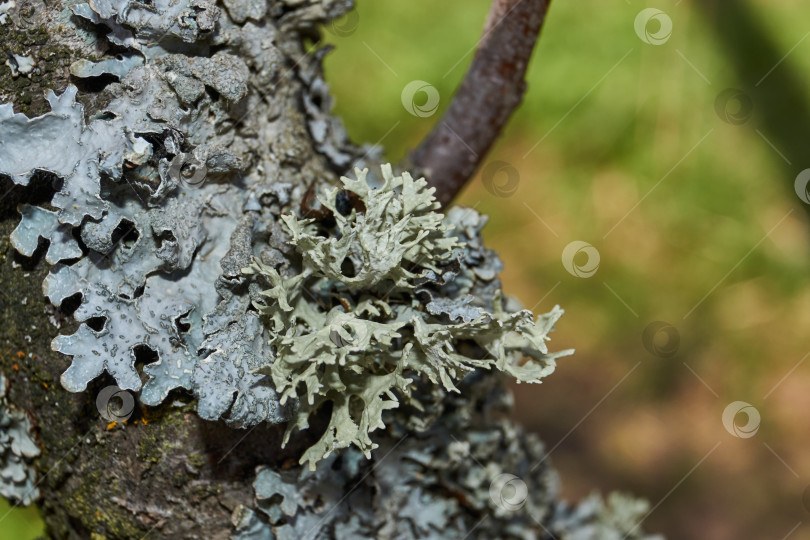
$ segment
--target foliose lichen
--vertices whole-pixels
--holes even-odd
[[[606,501],[596,494],[592,494],[577,505],[570,505],[564,502],[558,503],[551,527],[560,540],[589,540],[593,539],[616,540],[628,539],[663,540],[664,536],[643,534],[640,528],[643,519],[647,516],[650,506],[648,502],[620,492],[612,492]]]
[[[142,404],[158,405],[175,389],[185,389],[196,396],[200,416],[212,420],[223,418],[234,427],[285,421],[290,412],[280,405],[269,377],[255,372],[261,364],[264,329],[250,307],[253,292],[241,272],[253,253],[278,242],[260,236],[274,227],[275,216],[306,188],[303,184],[322,174],[312,163],[328,164],[330,154],[345,163],[355,157],[340,126],[328,113],[329,105],[317,58],[299,57],[295,62],[301,92],[315,94],[299,124],[318,123],[320,156],[305,144],[310,135],[290,136],[291,121],[277,112],[259,116],[250,112],[264,106],[289,57],[302,54],[299,40],[283,35],[272,22],[233,21],[210,2],[195,0],[148,5],[126,0],[72,4],[75,16],[107,29],[105,38],[122,53],[95,61],[77,60],[70,70],[78,78],[113,75],[120,80],[104,89],[106,107],[87,119],[74,85],[46,97],[52,111],[33,118],[14,112],[11,104],[0,105],[0,173],[27,187],[33,175],[45,172],[57,178],[56,191],[47,207],[20,206],[21,220],[11,242],[24,256],[32,256],[43,240],[49,244],[45,258],[53,267],[42,288],[54,306],[80,295],[81,303],[72,315],[82,324],[75,334],[55,338],[51,347],[74,358],[61,380],[68,391],[81,391],[105,370],[122,389],[139,391]],[[306,5],[284,7],[291,33],[351,7],[334,1],[326,12],[314,12]],[[297,108],[300,96],[283,94],[274,98],[277,107]],[[248,20],[266,10],[258,3],[246,11]],[[227,4],[231,11],[243,11],[242,1]]]
[[[550,354],[544,341],[562,312],[558,307],[537,319],[528,310],[506,311],[499,289],[492,298],[460,295],[457,287],[445,287],[465,267],[469,269],[466,245],[456,236],[453,222],[437,211],[439,207],[424,179],[414,179],[406,172],[395,176],[390,165],[383,165],[380,186],[371,186],[367,170],[356,170],[357,179],[341,178],[342,186],[328,189],[318,199],[334,225],[330,227],[313,219],[299,219],[293,212],[281,216],[298,257],[286,265],[285,274],[256,258],[244,273],[260,276],[269,287],[259,294],[265,298],[254,305],[266,320],[270,335],[267,364],[257,371],[271,376],[282,405],[291,398],[298,398],[298,408],[286,431],[285,442],[293,430],[308,428],[310,416],[330,402],[332,415],[322,438],[301,457],[314,470],[316,463],[337,449],[354,445],[368,456],[376,446],[368,433],[385,426],[383,413],[397,407],[403,399],[419,409],[421,403],[410,394],[415,381],[419,378],[457,393],[455,382],[478,369],[497,369],[524,382],[536,383],[554,370],[555,359],[572,351]]]
[[[32,464],[32,460],[40,454],[40,450],[36,443],[31,421],[25,412],[16,409],[7,402],[6,395],[9,381],[0,373],[0,496],[23,505],[28,505],[39,497],[39,491],[36,481],[36,471]]]
[[[199,417],[241,427],[288,422],[288,435],[307,426],[318,409],[330,415],[325,433],[300,459],[311,466],[259,467],[254,480],[255,505],[237,507],[232,519],[236,538],[540,538],[645,538],[635,522],[645,510],[638,502],[617,498],[571,508],[559,502],[555,476],[540,441],[502,418],[509,400],[492,368],[531,383],[549,374],[561,353],[549,353],[544,343],[561,309],[537,318],[502,295],[498,276],[503,263],[480,239],[487,218],[470,209],[452,208],[442,215],[423,181],[385,168],[338,181],[334,172],[379,161],[379,152],[350,144],[339,120],[330,114],[331,100],[319,66],[326,49],[306,51],[302,36],[353,7],[350,0],[224,0],[221,8],[206,0],[95,0],[48,11],[48,28],[76,25],[76,35],[55,60],[45,30],[28,32],[38,47],[8,47],[18,82],[45,78],[70,58],[70,71],[54,80],[111,81],[95,98],[102,108],[89,117],[80,103],[87,96],[72,84],[46,95],[51,111],[38,115],[15,114],[11,104],[0,105],[0,172],[21,187],[44,174],[55,178],[53,198],[40,206],[20,206],[21,222],[10,240],[23,256],[34,256],[47,243],[44,259],[52,268],[42,290],[56,307],[80,301],[72,316],[81,324],[74,334],[55,337],[51,347],[73,358],[61,383],[77,393],[106,371],[120,387],[137,393],[143,405],[159,405],[181,390],[192,394]],[[2,394],[0,406],[0,494],[28,502],[37,496],[31,460],[39,453],[27,415],[10,407]],[[528,488],[520,502],[500,490],[517,478]],[[24,93],[18,111],[38,100]],[[72,53],[83,38],[82,59]],[[315,192],[321,208],[309,207]],[[1,4],[0,25],[8,18]]]
[[[535,437],[500,416],[510,406],[510,398],[491,377],[479,373],[462,381],[463,395],[451,394],[442,404],[442,421],[423,431],[415,430],[404,424],[395,423],[379,449],[377,461],[368,463],[354,447],[327,457],[315,472],[303,467],[277,471],[259,467],[253,484],[255,497],[253,507],[240,506],[234,511],[235,540],[266,538],[293,539],[333,538],[476,539],[593,540],[597,539],[662,540],[659,536],[645,535],[638,527],[648,505],[630,497],[613,494],[606,503],[594,494],[579,505],[569,505],[559,499],[559,481],[546,456],[544,445]]]

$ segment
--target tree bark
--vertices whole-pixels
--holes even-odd
[[[381,446],[370,460],[356,464],[346,452],[313,480],[296,463],[323,425],[296,434],[286,448],[280,448],[284,425],[263,423],[247,430],[200,418],[193,396],[175,388],[159,407],[138,406],[125,422],[104,422],[96,401],[100,391],[116,381],[105,373],[81,392],[67,392],[59,382],[72,360],[50,348],[53,336],[72,334],[79,326],[71,315],[80,301],[72,296],[56,307],[43,296],[43,282],[56,271],[45,261],[49,242],[42,240],[32,257],[20,256],[8,238],[19,222],[18,205],[28,204],[63,211],[67,223],[74,209],[57,206],[54,194],[66,180],[39,170],[25,186],[5,177],[0,202],[0,251],[3,255],[0,277],[0,372],[9,382],[8,405],[29,415],[40,454],[33,462],[47,534],[55,538],[271,538],[290,525],[294,511],[314,535],[351,537],[362,509],[368,509],[378,521],[369,536],[483,537],[490,534],[528,538],[557,538],[583,520],[611,522],[598,505],[576,518],[558,501],[552,473],[539,442],[502,418],[509,400],[497,375],[479,374],[461,385],[461,396],[437,396],[425,389],[430,406],[414,415],[415,423],[435,420],[434,426],[392,426],[374,433]],[[179,4],[95,3],[67,14],[62,5],[30,0],[16,3],[0,21],[0,48],[12,61],[0,68],[0,99],[30,118],[47,112],[46,88],[62,94],[68,85],[76,85],[87,125],[92,119],[112,122],[131,111],[104,112],[110,104],[137,92],[142,81],[124,70],[143,68],[143,79],[155,82],[160,92],[141,95],[142,100],[158,97],[148,119],[183,117],[160,134],[167,142],[186,126],[187,114],[208,118],[214,127],[185,133],[183,154],[208,147],[203,163],[214,181],[209,202],[243,185],[248,174],[262,175],[271,186],[287,186],[290,200],[275,194],[275,213],[297,207],[311,185],[332,182],[351,165],[364,165],[361,151],[350,143],[329,111],[329,97],[319,71],[323,51],[306,50],[305,43],[317,37],[316,27],[346,12],[351,3],[338,0],[225,1],[221,11],[204,0],[191,0],[183,14],[163,12]],[[520,81],[548,2],[497,0],[473,67],[444,121],[417,152],[417,162],[429,172],[443,200],[448,202],[471,173],[524,92]],[[234,230],[217,279],[217,293],[228,297],[238,286],[244,218]],[[262,498],[254,485],[263,470],[285,479],[299,474],[295,491],[283,496],[298,503],[281,517],[274,514],[277,494]],[[495,504],[489,477],[503,470],[531,489],[514,509]],[[137,177],[138,164],[127,154],[123,179],[141,182],[126,201],[148,208],[155,189],[150,176]],[[467,158],[448,133],[467,135],[478,130],[484,120],[487,133],[470,141],[476,158]],[[72,231],[87,257],[92,237],[78,234],[80,228],[104,224],[101,214],[82,218]],[[139,239],[170,245],[178,239],[159,228],[155,217],[152,231],[143,229]],[[210,245],[223,231],[209,230],[207,244],[194,245],[195,266],[210,253]],[[132,231],[130,226],[109,249],[113,256]],[[627,523],[621,533],[640,538],[636,523]],[[97,183],[113,192],[117,187],[101,172]],[[468,113],[471,107],[493,113],[474,120]],[[148,360],[134,353],[140,378]],[[148,130],[144,136],[156,148],[158,136]],[[191,265],[172,274],[176,278],[197,268]],[[186,211],[180,206],[166,206],[165,213]],[[328,521],[341,512],[348,513],[340,523]],[[402,484],[406,473],[419,484]],[[252,199],[245,213],[256,211]],[[133,112],[144,103],[132,101]]]
[[[95,399],[101,389],[115,382],[106,374],[81,393],[66,392],[59,381],[71,358],[50,350],[54,335],[74,332],[79,325],[43,297],[42,284],[50,270],[43,257],[47,242],[42,242],[32,258],[23,257],[10,245],[9,236],[19,222],[18,204],[49,204],[57,178],[41,172],[25,187],[13,184],[8,178],[0,178],[0,247],[3,267],[0,277],[0,344],[0,371],[9,381],[9,402],[31,416],[41,453],[35,462],[42,499],[39,503],[49,536],[56,538],[203,538],[229,538],[233,533],[232,514],[239,505],[253,506],[254,497],[252,485],[257,465],[280,469],[296,462],[309,437],[305,432],[282,450],[280,445],[283,426],[258,426],[249,430],[234,430],[221,422],[203,421],[189,405],[178,406],[140,407],[127,423],[111,425],[98,415]],[[15,111],[31,117],[48,112],[46,91],[64,92],[69,83],[79,86],[77,101],[84,106],[87,119],[102,110],[110,100],[107,86],[116,80],[108,76],[81,79],[71,75],[69,66],[81,58],[98,62],[118,52],[102,39],[88,39],[89,35],[103,36],[104,32],[73,15],[69,24],[61,20],[63,6],[56,2],[19,2],[9,10],[7,23],[0,25],[0,46],[4,58],[16,56],[33,58],[36,68],[28,74],[15,74],[9,63],[0,66],[0,103],[13,103]],[[315,25],[346,10],[346,4],[326,2],[297,10],[274,3],[267,20],[279,28],[278,47],[284,47],[272,88],[262,87],[254,73],[250,93],[263,96],[272,91],[274,97],[257,106],[252,115],[277,118],[275,128],[287,138],[288,162],[278,173],[279,177],[306,186],[321,177],[332,177],[338,165],[321,155],[309,131],[301,100],[312,77],[319,72],[320,54],[307,54],[303,40],[313,35]],[[255,164],[267,156],[258,152],[251,157]]]

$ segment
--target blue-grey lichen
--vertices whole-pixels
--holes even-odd
[[[206,34],[214,30],[219,14],[219,9],[206,0],[176,1],[160,0],[147,4],[131,0],[101,0],[90,3],[78,3],[71,6],[72,11],[77,15],[97,24],[103,24],[111,29],[107,37],[115,45],[132,47],[140,50],[144,48],[143,43],[153,40],[159,42],[167,38],[175,38],[187,43],[194,43]]]
[[[131,55],[118,58],[106,59],[99,62],[93,62],[82,59],[75,62],[70,66],[70,70],[71,74],[79,78],[83,78],[98,77],[104,75],[112,75],[120,79],[133,69],[143,64],[143,58],[137,55]]]
[[[8,383],[4,376],[0,373],[0,495],[6,498],[24,505],[28,505],[39,497],[39,490],[36,484],[36,471],[30,462],[41,453],[35,442],[31,423],[25,412],[14,409],[7,401],[6,394]]]
[[[74,357],[61,382],[70,391],[80,391],[106,370],[121,388],[138,391],[143,404],[158,405],[176,388],[193,392],[202,418],[223,419],[236,426],[283,422],[290,413],[280,405],[270,378],[255,371],[267,360],[261,346],[269,341],[250,304],[258,292],[241,273],[255,251],[276,250],[277,239],[260,236],[272,228],[281,206],[302,195],[304,179],[322,175],[311,163],[328,160],[327,152],[344,160],[354,156],[338,123],[323,120],[329,107],[317,62],[302,56],[297,40],[283,39],[272,22],[235,24],[207,0],[161,1],[148,5],[127,0],[72,4],[73,13],[106,29],[106,39],[125,52],[93,62],[78,60],[71,69],[78,78],[112,73],[121,80],[106,87],[107,106],[87,119],[74,87],[46,96],[52,111],[33,118],[14,113],[11,104],[0,105],[0,174],[25,187],[39,171],[57,176],[56,191],[47,207],[20,206],[21,221],[11,241],[23,255],[32,256],[42,240],[48,243],[45,260],[54,265],[42,289],[55,306],[80,294],[81,304],[73,316],[82,324],[74,334],[55,338],[52,348]],[[291,136],[294,127],[306,130],[307,116],[294,123],[278,112],[258,116],[250,111],[265,106],[283,63],[295,64],[298,76],[315,89],[309,112],[322,126],[323,157],[316,156],[305,142],[309,135]],[[262,15],[263,6],[234,0],[227,9],[246,13],[248,20]],[[274,96],[274,107],[294,110],[301,98],[295,94]],[[327,14],[297,14],[301,26],[310,25]],[[254,77],[266,90],[251,91],[249,78]],[[197,166],[197,171],[187,176],[186,165]],[[334,5],[335,15],[349,5]],[[136,363],[150,359],[142,368]]]
[[[72,87],[61,96],[48,96],[54,111],[31,120],[0,107],[0,129],[17,137],[0,151],[0,172],[25,185],[35,170],[45,170],[64,178],[52,202],[57,211],[21,206],[23,220],[11,239],[20,251],[30,256],[41,237],[49,241],[47,261],[79,260],[71,264],[57,264],[44,284],[45,295],[56,305],[79,293],[83,300],[73,317],[84,323],[74,335],[56,337],[53,348],[74,358],[61,380],[65,388],[77,392],[106,370],[123,389],[140,390],[143,404],[157,405],[176,387],[194,392],[202,418],[225,418],[236,425],[249,426],[263,421],[282,422],[290,416],[285,401],[303,396],[289,429],[307,427],[309,415],[327,402],[333,403],[332,422],[320,442],[303,456],[313,465],[334,449],[354,444],[367,453],[375,447],[367,433],[383,426],[382,413],[408,398],[413,376],[423,376],[451,391],[455,380],[477,368],[496,368],[533,383],[553,370],[554,358],[545,348],[546,334],[562,312],[557,309],[535,322],[531,312],[504,310],[494,279],[501,263],[474,239],[484,221],[453,211],[445,219],[424,182],[383,169],[382,186],[373,189],[363,173],[319,197],[338,224],[329,238],[317,235],[315,223],[285,213],[281,226],[256,202],[265,192],[278,199],[281,192],[248,175],[243,186],[212,182],[190,188],[171,172],[169,156],[181,156],[186,120],[180,112],[168,113],[167,100],[184,99],[162,72],[170,64],[174,75],[204,78],[206,66],[213,70],[208,82],[230,101],[245,98],[240,69],[220,65],[227,56],[218,52],[208,63],[193,59],[193,65],[159,62],[132,70],[105,114],[86,123]],[[195,159],[220,173],[241,170],[245,160],[213,136],[194,147]],[[249,264],[252,254],[266,250],[270,261],[287,272],[292,266],[280,239],[289,237],[301,259],[298,274],[282,277],[272,264],[254,262],[252,271],[262,273],[272,287],[264,291],[257,281],[247,286],[239,270]],[[135,367],[138,351],[150,350],[158,359],[144,367],[145,383]],[[345,211],[347,192],[362,201],[363,211]],[[251,299],[271,323],[263,328],[250,310]],[[88,253],[81,252],[72,232],[76,227]],[[342,294],[350,309],[332,306]],[[207,118],[190,126],[204,132]],[[534,360],[520,364],[520,354],[531,356]]]
[[[576,505],[569,505],[564,502],[558,503],[551,526],[554,533],[559,540],[590,540],[594,539],[607,540],[639,539],[650,540],[663,540],[664,536],[644,534],[641,530],[642,519],[649,513],[649,502],[615,491],[609,495],[606,501],[594,493]]]
[[[536,320],[530,311],[505,311],[500,293],[477,302],[468,293],[458,299],[441,288],[447,273],[451,280],[463,263],[466,247],[455,234],[452,222],[447,222],[424,179],[413,179],[407,172],[395,177],[388,165],[382,167],[381,186],[370,185],[366,170],[356,170],[357,179],[341,178],[342,186],[328,189],[318,199],[336,224],[332,229],[290,213],[281,216],[301,261],[294,263],[296,270],[282,276],[274,267],[255,260],[245,273],[261,275],[270,287],[261,293],[266,299],[255,304],[270,328],[269,365],[258,370],[271,376],[283,404],[290,398],[298,398],[299,408],[285,435],[285,443],[294,429],[308,428],[310,416],[331,402],[331,418],[324,434],[301,458],[311,466],[337,449],[355,445],[368,456],[375,446],[368,433],[384,427],[383,412],[398,407],[401,400],[413,402],[410,391],[416,379],[422,378],[449,391],[458,391],[455,382],[477,369],[498,369],[524,382],[536,382],[553,371],[556,358],[571,352],[549,354],[546,345],[547,335],[562,313],[558,307]],[[432,299],[424,306],[419,297]]]
[[[656,540],[640,531],[637,524],[647,509],[646,503],[613,493],[606,504],[596,495],[573,507],[559,500],[559,482],[538,439],[498,416],[509,404],[508,396],[491,379],[480,374],[462,382],[465,395],[451,394],[445,402],[441,422],[426,430],[415,432],[398,423],[382,443],[375,463],[366,462],[355,448],[327,457],[315,472],[302,467],[277,471],[259,467],[253,485],[256,500],[251,508],[240,507],[234,512],[235,540],[263,538],[297,539],[330,538],[342,539],[365,538],[431,539],[492,538],[550,540],[594,540],[599,539]]]
[[[73,358],[61,381],[66,389],[80,392],[105,371],[122,387],[137,392],[143,405],[158,405],[179,389],[193,394],[199,416],[238,427],[288,422],[288,433],[306,427],[317,409],[330,413],[327,431],[300,459],[317,470],[300,466],[260,467],[254,481],[255,505],[237,507],[232,518],[236,538],[423,538],[502,537],[529,538],[642,537],[634,523],[643,507],[619,498],[571,509],[557,502],[556,479],[538,440],[488,411],[505,395],[492,368],[532,383],[552,372],[557,354],[549,354],[544,343],[561,309],[537,318],[500,295],[501,260],[480,239],[486,218],[471,209],[451,208],[443,217],[423,181],[384,168],[380,177],[363,172],[337,186],[333,171],[378,162],[378,151],[350,145],[339,120],[330,114],[330,96],[318,65],[326,49],[307,54],[301,36],[351,8],[351,0],[223,0],[220,8],[208,0],[96,0],[72,3],[57,24],[93,23],[77,31],[92,59],[77,59],[69,68],[75,78],[113,80],[98,97],[102,109],[86,116],[74,85],[46,96],[52,111],[30,118],[0,104],[0,173],[22,187],[44,173],[55,178],[53,198],[41,207],[24,205],[11,243],[25,256],[33,256],[45,242],[44,259],[53,267],[42,288],[54,306],[79,297],[76,333],[55,337],[51,347]],[[27,416],[10,408],[0,395],[0,494],[26,502],[37,495],[30,460],[38,454]],[[516,478],[527,485],[525,500],[498,502],[497,490]],[[299,205],[311,188],[320,194],[316,222]],[[13,57],[16,73],[39,69],[40,58]],[[379,445],[371,461],[363,458]]]
[[[46,239],[50,242],[46,257],[46,261],[51,264],[64,260],[78,258],[83,255],[78,243],[71,235],[71,229],[69,225],[59,223],[56,213],[32,205],[21,205],[20,210],[22,217],[19,227],[12,233],[11,238],[12,245],[23,255],[30,257],[35,253],[40,238]]]

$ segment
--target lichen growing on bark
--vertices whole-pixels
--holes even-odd
[[[143,8],[130,1],[106,4],[77,4],[71,7],[76,15],[109,28],[106,38],[147,61],[112,65],[109,60],[73,63],[75,76],[113,73],[122,80],[104,90],[110,99],[103,112],[88,119],[76,101],[77,87],[47,95],[52,111],[33,118],[14,113],[9,103],[0,107],[0,129],[4,142],[0,151],[0,172],[24,187],[36,171],[48,171],[62,180],[51,202],[57,211],[31,206],[20,207],[23,221],[11,237],[16,249],[30,257],[42,237],[50,242],[46,261],[55,265],[44,286],[46,296],[57,306],[77,294],[83,301],[73,317],[84,323],[74,335],[56,337],[53,348],[75,358],[61,379],[67,390],[80,391],[105,370],[122,389],[139,390],[142,403],[156,406],[178,387],[196,394],[201,417],[214,420],[224,416],[233,425],[249,426],[261,422],[279,423],[287,418],[267,377],[255,373],[262,353],[254,332],[262,332],[249,309],[251,294],[238,270],[250,259],[247,250],[262,249],[253,234],[274,219],[274,205],[303,189],[285,181],[281,163],[306,152],[298,140],[279,138],[287,119],[253,116],[250,110],[263,105],[263,95],[248,91],[250,70],[259,70],[269,84],[278,77],[282,41],[271,23],[259,28],[248,21],[242,27],[221,19],[219,9],[202,1]],[[180,39],[201,56],[185,56],[164,48],[166,36]],[[143,356],[155,359],[144,368],[145,382],[134,366]],[[228,48],[206,57],[205,53],[215,43]],[[167,10],[186,15],[169,18],[154,15]],[[321,121],[322,110],[312,110],[313,120]],[[197,171],[189,177],[186,167],[196,163]],[[265,40],[268,46],[253,47],[254,40]],[[311,74],[313,84],[323,86],[316,73]],[[280,104],[294,97],[279,96]],[[339,127],[330,122],[328,132]],[[82,239],[81,251],[74,236]]]
[[[36,443],[31,422],[24,411],[17,410],[7,401],[6,396],[8,380],[0,373],[0,495],[13,501],[26,505],[39,498],[39,491],[36,481],[36,471],[30,462],[41,453]]]
[[[338,449],[354,445],[368,457],[376,446],[369,433],[385,427],[384,412],[399,407],[402,400],[420,409],[422,405],[410,392],[419,378],[448,392],[459,392],[455,382],[479,369],[496,369],[525,382],[538,382],[554,370],[555,359],[572,351],[550,354],[545,346],[546,336],[562,313],[558,307],[536,320],[530,311],[505,311],[499,288],[489,297],[460,296],[452,281],[464,269],[470,272],[468,249],[454,233],[453,221],[446,220],[424,179],[414,179],[406,172],[395,176],[390,165],[382,165],[381,186],[371,185],[367,170],[356,170],[357,179],[341,178],[342,188],[329,188],[318,198],[334,226],[286,213],[281,217],[298,256],[287,262],[284,276],[273,266],[255,260],[245,273],[259,276],[269,287],[260,294],[266,298],[255,305],[267,322],[270,334],[268,357],[258,372],[270,375],[283,405],[289,398],[298,398],[298,408],[285,436],[309,426],[309,417],[331,403],[330,421],[322,437],[301,456],[314,471],[316,463]],[[494,279],[498,271],[481,273]]]
[[[52,305],[68,307],[79,326],[54,339],[53,347],[72,358],[61,384],[75,393],[100,385],[105,371],[119,386],[133,391],[154,417],[149,425],[107,428],[86,417],[92,437],[82,427],[56,456],[47,456],[51,519],[57,534],[137,538],[150,533],[179,538],[191,524],[212,537],[265,538],[315,535],[335,537],[461,537],[580,538],[582,530],[621,534],[639,513],[636,503],[571,510],[559,503],[553,473],[539,442],[502,418],[506,404],[500,377],[484,370],[493,366],[531,382],[551,372],[554,359],[542,343],[560,311],[537,319],[500,296],[500,259],[480,241],[486,218],[469,209],[452,208],[442,217],[422,183],[386,169],[380,178],[339,181],[337,172],[379,161],[377,152],[350,145],[339,121],[329,114],[330,96],[319,67],[325,50],[304,49],[320,24],[345,13],[352,5],[348,0],[225,0],[221,8],[206,0],[153,1],[105,0],[41,9],[43,31],[21,32],[0,21],[4,52],[13,56],[16,79],[0,82],[0,95],[19,98],[0,107],[0,173],[23,191],[42,176],[55,179],[53,197],[18,207],[22,218],[10,241],[23,256],[36,256],[45,242],[44,261],[52,267],[42,287]],[[284,422],[294,429],[311,421],[313,433],[297,433],[292,449],[277,448]],[[529,487],[520,505],[497,496],[515,477]],[[329,406],[353,424],[349,435],[327,428]],[[300,203],[319,193],[322,219],[311,223]],[[326,368],[313,376],[298,368],[343,363],[339,383]],[[359,422],[351,394],[366,396],[372,413]],[[20,88],[30,83],[54,87],[45,99]],[[254,477],[243,471],[223,474],[222,462],[238,467],[261,465]],[[0,427],[0,456],[7,457],[13,436]],[[231,523],[211,523],[224,509],[233,510]],[[319,465],[314,472],[295,464],[301,457]],[[347,441],[373,452],[369,461],[354,449]],[[48,403],[49,422],[58,417],[59,405]],[[23,482],[34,499],[33,477],[26,474]],[[222,422],[257,433],[228,431]],[[169,493],[141,491],[141,483]],[[28,446],[23,461],[30,466],[33,450]],[[46,380],[36,390],[48,399]],[[209,453],[212,446],[222,447],[216,460]]]
[[[316,471],[301,468],[275,470],[259,467],[256,472],[253,507],[237,507],[232,518],[237,529],[236,540],[263,538],[295,539],[330,538],[472,539],[505,538],[547,540],[663,540],[658,536],[644,534],[638,526],[647,509],[646,503],[627,496],[612,495],[606,505],[595,495],[580,505],[569,505],[559,499],[559,480],[548,462],[542,442],[500,416],[509,408],[509,397],[492,378],[480,373],[462,382],[462,394],[452,394],[442,402],[442,421],[427,430],[415,430],[396,423],[378,451],[380,458],[370,467],[355,448],[326,458]]]

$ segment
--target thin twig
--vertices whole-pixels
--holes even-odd
[[[442,119],[412,154],[413,165],[422,170],[432,186],[437,188],[436,197],[445,205],[453,199],[473,174],[506,123],[512,112],[521,102],[526,87],[524,75],[551,0],[493,0],[481,39],[469,70]]]

